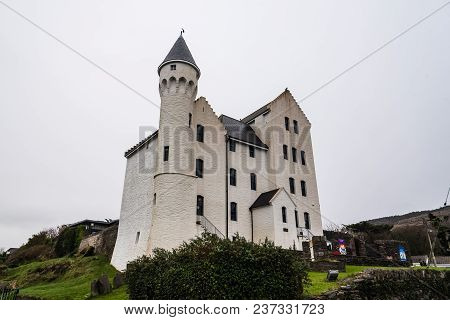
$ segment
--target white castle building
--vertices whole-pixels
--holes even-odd
[[[269,239],[279,246],[303,250],[302,242],[310,240],[312,235],[323,236],[319,201],[310,131],[311,124],[291,94],[287,89],[272,101],[240,120],[223,115],[218,117],[204,96],[196,99],[198,81],[201,74],[181,34],[167,56],[158,68],[161,103],[159,129],[126,152],[127,163],[117,241],[111,263],[120,270],[125,270],[127,263],[143,255],[150,255],[155,248],[171,249],[200,234],[205,230],[230,239],[238,234],[256,243]]]

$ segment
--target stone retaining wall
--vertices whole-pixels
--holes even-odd
[[[371,269],[357,275],[356,277],[344,280],[342,286],[338,289],[327,292],[321,295],[318,299],[344,300],[380,300],[387,299],[392,300],[401,299],[405,300],[414,299],[426,300],[433,299],[450,299],[450,270],[416,269],[408,269]]]

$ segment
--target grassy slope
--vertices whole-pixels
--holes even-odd
[[[43,262],[34,262],[12,269],[8,269],[6,276],[1,277],[0,281],[16,281],[21,290],[19,295],[44,299],[85,299],[89,297],[91,281],[106,273],[111,280],[117,271],[109,263],[106,258],[95,256],[94,257],[78,258],[64,258],[54,259]],[[69,264],[70,266],[66,272],[61,275],[52,275],[48,273],[42,274],[42,269],[49,268],[59,264]]]

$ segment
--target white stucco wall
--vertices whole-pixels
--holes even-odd
[[[157,156],[156,152],[157,148],[157,139],[154,139],[145,147],[131,156],[127,161],[125,178],[117,239],[112,258],[111,264],[119,270],[125,269],[127,263],[146,253],[151,227],[153,204],[152,205],[154,189],[153,179]],[[140,232],[139,240],[136,244],[136,233]]]

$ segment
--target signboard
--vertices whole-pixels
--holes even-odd
[[[405,248],[401,245],[399,245],[399,255],[400,261],[407,261],[406,253]]]

